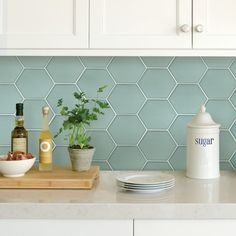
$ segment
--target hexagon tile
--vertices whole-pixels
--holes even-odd
[[[139,114],[139,115],[141,119],[144,123],[148,130],[149,129],[167,129],[170,125],[171,123],[174,119],[176,115],[175,111],[173,109],[168,101],[162,100],[148,100],[141,110]]]
[[[109,132],[113,138],[115,142],[119,145],[135,145],[138,143],[145,131],[145,129],[140,121],[137,116],[131,115],[133,116],[117,116],[112,123],[108,129]]]
[[[148,98],[167,98],[170,93],[175,86],[175,82],[173,78],[168,71],[169,70],[163,69],[148,69],[144,74],[139,82],[140,87]]]
[[[207,71],[207,72],[204,76],[200,83],[200,84],[202,88],[205,92],[208,97],[214,99],[227,99],[231,95],[234,90],[236,85],[236,81],[232,74],[231,74],[229,70],[225,69],[215,70],[211,69]]]
[[[188,58],[182,57],[178,57],[174,59],[169,68],[176,80],[180,83],[195,83],[199,81],[206,70],[207,69],[201,58],[194,57]]]
[[[75,103],[73,91],[84,91],[89,98],[97,98],[97,89],[101,86],[108,85],[100,98],[109,102],[111,109],[105,110],[105,115],[85,128],[92,138],[91,142],[96,148],[93,164],[99,165],[102,170],[180,170],[186,169],[186,125],[199,110],[201,105],[205,104],[208,111],[216,122],[221,124],[220,141],[220,169],[236,169],[236,59],[231,57],[118,57],[15,57],[0,57],[0,149],[2,153],[7,152],[10,148],[10,134],[15,124],[15,103],[24,102],[25,127],[29,130],[29,151],[38,156],[38,136],[40,132],[42,119],[41,106],[48,104],[50,108],[50,130],[55,135],[63,121],[57,106],[58,99],[62,98],[67,106],[73,107]],[[55,164],[71,165],[67,150],[68,142],[64,133],[54,140],[55,145],[53,156]]]
[[[47,66],[47,69],[50,74],[55,82],[60,83],[72,83],[76,82],[79,77],[83,71],[84,70],[84,66],[81,63],[77,57],[54,57],[49,63]]]
[[[53,83],[51,79],[44,69],[36,69],[32,70],[28,69],[25,69],[19,78],[16,83],[16,85],[19,89],[25,98],[30,99],[41,99],[45,98],[48,93],[53,85]]]
[[[139,58],[135,57],[116,57],[115,59],[114,57],[108,68],[108,69],[114,78],[117,83],[134,83],[138,81],[145,70],[145,67]]]
[[[89,98],[93,98],[98,96],[97,92],[98,88],[103,86],[107,86],[107,87],[102,94],[99,94],[100,98],[105,98],[107,97],[114,86],[114,82],[110,75],[109,74],[105,69],[86,69],[84,73],[82,75],[77,83],[81,91],[85,92],[85,93]]]
[[[117,114],[136,114],[144,102],[145,100],[144,96],[136,85],[131,84],[129,85],[117,85],[112,92],[108,99],[109,100],[112,107],[113,107]],[[122,100],[121,97],[121,93],[122,95]],[[129,95],[133,94],[132,95],[132,96]]]

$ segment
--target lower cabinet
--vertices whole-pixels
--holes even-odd
[[[19,235],[20,236],[55,236],[53,235],[60,236],[112,236],[133,236],[133,220],[25,220],[7,220],[3,219],[5,220],[0,220],[0,235],[13,236]]]
[[[235,230],[236,220],[134,220],[134,236],[192,236],[209,236],[211,235],[218,236],[235,235]]]
[[[177,236],[207,236],[212,235],[216,236],[235,235],[235,230],[236,220],[133,220],[60,220],[33,220],[29,219],[19,220],[5,219],[0,221],[0,229],[1,235],[14,236],[18,235],[23,236],[45,236],[49,235],[64,236],[112,236]]]

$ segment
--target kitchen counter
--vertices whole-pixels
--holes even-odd
[[[0,219],[236,219],[236,172],[230,171],[222,171],[220,179],[206,180],[196,180],[185,177],[185,172],[170,172],[176,177],[176,184],[174,188],[166,191],[154,193],[136,193],[123,191],[117,188],[116,183],[116,176],[124,172],[101,171],[100,176],[96,182],[93,190],[40,190],[0,189]]]

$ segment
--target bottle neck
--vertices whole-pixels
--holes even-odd
[[[16,116],[15,123],[17,128],[18,127],[23,127],[24,125],[24,117],[22,116]]]
[[[46,131],[49,130],[48,121],[48,115],[43,115],[43,125],[42,130]]]

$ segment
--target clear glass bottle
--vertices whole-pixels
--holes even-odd
[[[42,108],[43,118],[43,125],[42,130],[39,137],[39,171],[51,171],[52,169],[52,135],[49,129],[48,122],[49,107],[45,106]]]
[[[27,153],[28,153],[28,133],[26,129],[24,128],[24,124],[23,107],[23,103],[17,103],[16,106],[16,114],[15,127],[12,132],[11,135],[11,152],[20,151]]]

